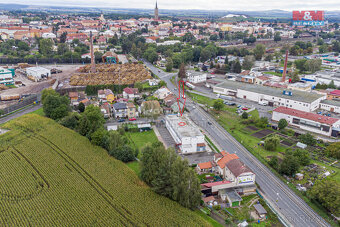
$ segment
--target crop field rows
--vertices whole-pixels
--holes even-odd
[[[107,225],[116,226],[163,226],[167,225],[206,226],[206,222],[199,217],[195,213],[180,206],[176,203],[154,193],[124,164],[108,156],[107,152],[98,147],[92,146],[86,138],[47,119],[42,122],[37,126],[30,126],[45,118],[35,115],[31,115],[28,120],[10,122],[4,126],[12,130],[0,136],[0,177],[1,181],[0,188],[0,226],[23,226]]]

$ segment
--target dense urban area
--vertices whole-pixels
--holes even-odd
[[[326,21],[322,26],[293,25],[291,18],[262,18],[240,14],[230,14],[220,17],[189,15],[174,16],[162,15],[161,5],[156,4],[152,14],[123,14],[103,12],[76,12],[36,10],[0,10],[0,226],[11,226],[212,226],[340,226],[340,28],[340,17]]]

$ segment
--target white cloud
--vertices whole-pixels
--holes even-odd
[[[158,5],[160,9],[194,9],[217,10],[224,10],[228,11],[235,10],[241,11],[264,10],[276,9],[287,10],[340,10],[340,0],[327,0],[327,2],[316,0],[302,0],[298,1],[294,0],[287,0],[283,1],[273,0],[200,0],[159,0]],[[105,7],[114,8],[137,8],[150,9],[154,8],[155,0],[124,0],[126,1],[118,0],[81,0],[83,1],[75,0],[52,0],[48,1],[40,0],[30,0],[29,3],[25,0],[12,0],[11,3],[23,4],[38,5],[68,6],[79,6],[92,7],[107,8]],[[8,1],[0,0],[0,3],[9,3]]]

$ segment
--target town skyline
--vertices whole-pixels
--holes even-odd
[[[338,11],[334,9],[340,8],[340,3],[335,0],[331,0],[326,3],[314,0],[310,1],[302,1],[298,2],[291,0],[283,2],[275,2],[267,0],[263,0],[260,2],[253,0],[248,1],[242,0],[235,3],[230,0],[226,1],[214,0],[214,4],[205,5],[207,3],[201,0],[195,1],[191,0],[185,1],[176,1],[174,2],[158,1],[159,9],[176,10],[202,10],[235,11],[247,11],[270,10],[283,10],[287,11],[296,10],[325,10]],[[140,9],[152,9],[155,7],[156,1],[152,0],[148,0],[141,2],[133,0],[123,1],[125,2],[112,1],[110,4],[102,0],[96,1],[96,5],[91,1],[86,0],[84,1],[71,0],[67,1],[55,0],[49,2],[38,0],[32,0],[28,5],[26,1],[20,0],[15,0],[10,2],[13,4],[18,4],[34,6],[51,6],[74,7],[83,7],[108,8],[119,9],[123,8]],[[8,1],[1,0],[0,4],[8,4]],[[245,10],[244,5],[248,5]]]

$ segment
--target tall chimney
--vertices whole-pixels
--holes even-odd
[[[283,73],[282,78],[282,82],[285,82],[286,78],[287,67],[288,57],[288,50],[286,50],[286,54],[285,59]]]
[[[95,73],[96,71],[95,64],[95,60],[93,46],[93,40],[92,31],[90,31],[90,46],[91,62],[91,67],[90,71],[91,73]]]

